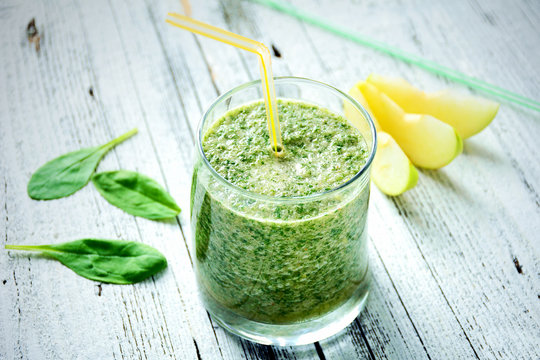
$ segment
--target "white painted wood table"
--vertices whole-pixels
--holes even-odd
[[[0,4],[0,244],[55,243],[87,237],[131,239],[150,244],[166,254],[170,266],[156,277],[132,286],[99,284],[79,277],[59,263],[27,253],[0,251],[0,359],[267,359],[349,359],[358,358],[425,359],[540,359],[540,163],[540,113],[503,103],[495,121],[484,132],[466,141],[463,155],[440,171],[421,171],[418,187],[395,199],[384,196],[373,186],[369,220],[370,261],[374,282],[367,309],[340,335],[312,345],[297,347],[263,347],[228,334],[210,318],[198,299],[190,255],[189,198],[194,132],[203,111],[220,93],[259,76],[255,56],[168,26],[163,20],[168,11],[183,12],[178,0],[3,0]],[[540,93],[540,1],[321,1],[297,0],[295,4],[362,33],[536,99]],[[226,0],[192,0],[192,16],[275,46],[281,56],[274,56],[274,74],[303,76],[327,82],[345,90],[372,72],[405,77],[416,85],[430,90],[457,85],[251,2]],[[154,222],[128,215],[105,202],[91,185],[62,200],[37,202],[26,196],[26,185],[33,171],[46,161],[65,152],[102,143],[136,126],[141,132],[106,155],[98,170],[131,169],[150,175],[166,186],[183,210],[176,222]],[[41,36],[39,53],[26,39],[26,26],[33,17]]]

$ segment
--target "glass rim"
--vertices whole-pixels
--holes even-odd
[[[372,142],[368,159],[361,169],[352,177],[347,181],[339,185],[332,189],[308,195],[279,197],[257,193],[240,187],[227,180],[214,169],[207,159],[202,146],[203,133],[203,124],[212,110],[225,99],[235,93],[251,86],[262,83],[260,79],[248,82],[233,88],[218,97],[208,108],[203,115],[199,123],[197,132],[198,134],[197,138],[199,155],[202,157],[204,163],[210,170],[213,175],[224,185],[245,196],[259,200],[274,202],[292,202],[300,200],[314,200],[325,197],[333,193],[348,187],[362,177],[369,168],[375,155],[377,144],[377,137],[374,123],[366,109],[354,98],[335,87],[319,81],[303,77],[285,76],[280,77],[274,77],[275,83],[289,80],[318,85],[335,92],[351,102],[362,114],[368,123],[371,132]],[[294,100],[303,100],[301,99],[290,98]]]

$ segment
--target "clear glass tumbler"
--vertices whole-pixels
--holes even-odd
[[[191,224],[196,255],[194,260],[199,291],[205,306],[215,320],[230,332],[262,344],[289,345],[308,344],[330,336],[345,328],[363,310],[369,291],[369,285],[366,222],[370,189],[370,166],[376,150],[376,136],[373,123],[365,109],[348,95],[328,85],[304,78],[284,77],[275,79],[277,98],[301,101],[317,105],[343,116],[359,129],[368,145],[369,156],[363,168],[349,181],[329,191],[308,196],[284,198],[267,196],[247,191],[228,182],[213,169],[205,157],[202,145],[203,136],[213,123],[231,109],[263,99],[260,81],[251,82],[240,86],[219,97],[205,113],[199,126],[197,148],[192,181],[191,198]]]

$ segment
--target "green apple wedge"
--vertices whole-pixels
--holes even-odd
[[[378,133],[378,141],[377,152],[372,165],[372,173],[371,178],[380,190],[384,193],[391,196],[397,196],[412,188],[417,184],[418,178],[418,171],[411,162],[393,138],[387,133],[380,131]]]
[[[358,109],[354,107],[350,101],[346,100],[344,103],[344,114],[347,120],[348,120],[364,134],[369,133],[369,127],[362,113]],[[380,127],[377,120],[374,116],[367,102],[357,86],[353,86],[349,91],[349,95],[352,97],[366,109],[370,116],[378,133]]]
[[[393,137],[414,165],[429,169],[438,169],[448,164],[458,155],[462,152],[463,146],[462,139],[453,127],[429,115],[421,114],[408,114],[385,94],[369,82],[360,82],[357,86],[367,101],[381,128]]]
[[[431,93],[426,93],[416,88],[405,80],[400,78],[387,77],[375,74],[371,74],[367,79],[368,82],[374,85],[400,106],[405,112],[410,113],[428,114],[454,127],[460,136],[464,139],[476,134],[488,126],[497,114],[499,107],[499,103],[478,97],[464,94],[449,89]]]
[[[348,93],[361,104],[369,113],[376,127],[378,140],[377,151],[372,165],[371,178],[378,188],[384,193],[391,196],[397,196],[412,188],[417,184],[418,174],[417,170],[393,138],[387,133],[381,130],[377,120],[364,97],[357,86],[354,86]],[[351,104],[345,102],[344,107],[346,118],[356,126],[365,124],[357,110],[353,109]]]

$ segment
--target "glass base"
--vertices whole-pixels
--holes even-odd
[[[213,301],[205,301],[205,304],[212,317],[217,323],[230,332],[241,337],[260,344],[285,346],[310,344],[329,337],[338,333],[350,324],[361,312],[365,306],[369,293],[369,275],[367,275],[361,284],[348,300],[335,310],[323,316],[305,322],[290,324],[281,324],[277,325],[253,321],[240,316],[227,309]]]

